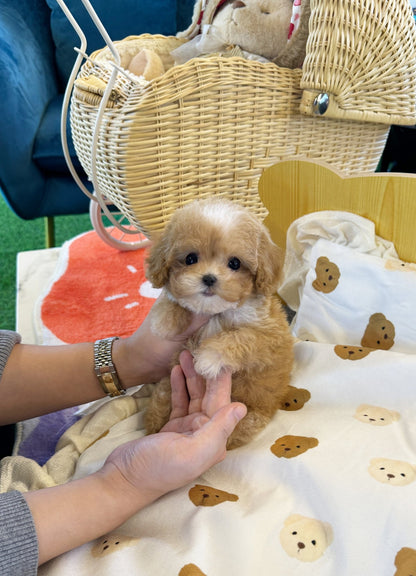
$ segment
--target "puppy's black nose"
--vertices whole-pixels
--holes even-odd
[[[215,275],[211,274],[207,274],[202,277],[202,281],[207,287],[211,287],[212,286],[216,283],[217,279]]]

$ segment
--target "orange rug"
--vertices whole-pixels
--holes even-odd
[[[65,243],[61,250],[58,264],[53,282],[38,307],[37,329],[41,334],[42,342],[46,344],[92,341],[113,335],[127,336],[133,333],[146,316],[159,292],[153,289],[145,277],[144,262],[146,255],[146,248],[135,251],[122,252],[105,244],[98,236],[94,230],[83,234]]]

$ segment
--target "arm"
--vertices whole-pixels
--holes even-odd
[[[118,447],[109,457],[101,470],[85,478],[63,485],[27,493],[25,497],[32,513],[38,537],[40,564],[62,553],[109,532],[117,527],[138,511],[168,492],[187,484],[225,457],[227,439],[238,422],[247,413],[243,405],[230,403],[231,375],[225,372],[218,380],[207,381],[206,390],[203,380],[194,372],[191,357],[186,352],[181,358],[182,370],[176,367],[172,372],[172,411],[171,420],[159,434],[145,437]]]
[[[11,576],[24,573],[28,576],[37,574],[38,545],[33,520],[27,505],[21,493],[14,491],[12,492],[0,494],[0,516],[1,520],[0,541],[0,574],[7,574]]]
[[[104,396],[103,392],[94,372],[93,349],[92,342],[72,345],[56,346],[40,346],[19,344],[14,347],[9,357],[0,382],[0,425],[18,421],[95,400]],[[122,384],[126,388],[140,384],[154,382],[169,374],[172,356],[179,352],[185,340],[206,321],[206,317],[195,317],[187,329],[180,335],[170,340],[164,340],[153,333],[150,327],[152,311],[140,327],[131,337],[114,341],[113,347],[113,361]]]

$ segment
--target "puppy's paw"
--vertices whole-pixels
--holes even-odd
[[[224,359],[222,354],[216,350],[207,348],[202,351],[199,351],[194,354],[194,365],[196,372],[205,378],[213,379],[218,377],[223,370],[229,368],[224,362]]]

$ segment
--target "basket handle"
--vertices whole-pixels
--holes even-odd
[[[98,202],[102,210],[112,224],[121,231],[125,232],[125,228],[116,220],[108,208],[104,197],[100,189],[97,176],[96,163],[99,135],[99,127],[106,107],[112,93],[120,66],[121,61],[120,56],[115,46],[91,4],[88,0],[81,0],[87,11],[111,52],[114,58],[113,71],[103,95],[101,103],[99,107],[94,129],[91,159],[91,179],[94,190],[94,195],[86,188],[76,171],[69,153],[66,129],[70,98],[74,87],[75,81],[82,63],[83,59],[88,59],[87,51],[87,41],[84,33],[71,12],[68,8],[63,0],[57,0],[57,2],[75,31],[80,40],[80,48],[75,48],[78,55],[74,65],[65,91],[61,117],[61,140],[66,162],[72,176],[79,187],[90,200]]]
[[[80,0],[86,9],[100,34],[113,55],[116,65],[120,66],[121,61],[120,56],[116,48],[109,35],[91,4],[89,0]]]
[[[60,125],[61,131],[61,142],[64,154],[65,160],[72,176],[78,186],[92,201],[96,199],[84,185],[74,167],[69,151],[67,137],[67,122],[69,103],[74,84],[86,52],[87,46],[87,41],[85,35],[63,0],[57,0],[57,2],[80,39],[80,48],[77,50],[78,54],[72,70],[65,90],[61,115],[61,121]]]

